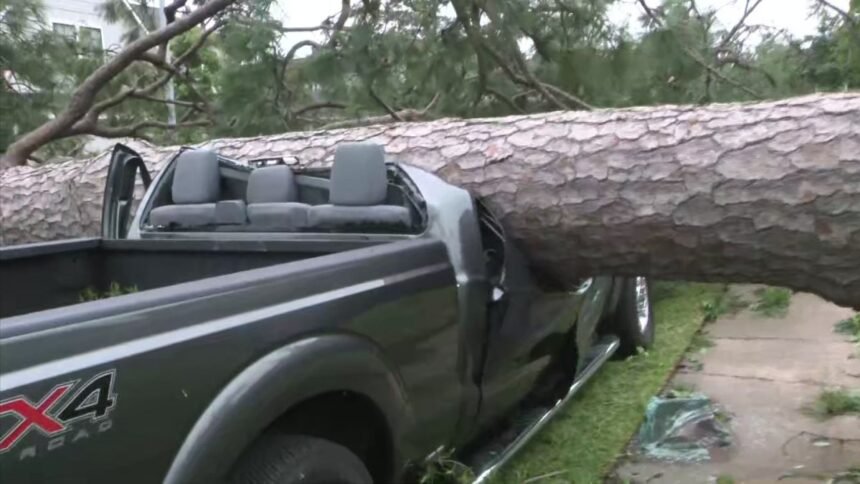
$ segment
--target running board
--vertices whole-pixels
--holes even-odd
[[[500,450],[495,452],[491,451],[479,452],[485,458],[478,458],[476,462],[485,461],[472,467],[475,472],[476,478],[472,484],[484,484],[521,449],[533,437],[582,389],[587,382],[615,352],[620,344],[616,336],[606,336],[597,344],[591,348],[585,368],[577,377],[568,390],[566,394],[550,407],[546,407],[527,412],[527,419],[520,425],[515,437]]]

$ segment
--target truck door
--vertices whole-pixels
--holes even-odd
[[[560,286],[554,289],[544,281],[538,281],[533,273],[525,256],[513,241],[506,237],[503,225],[479,202],[478,211],[490,296],[487,311],[488,323],[485,356],[481,378],[482,400],[480,418],[482,424],[507,411],[531,390],[542,371],[549,365],[551,356],[557,354],[568,339],[569,332],[576,320],[577,304],[583,297],[573,297]]]
[[[151,177],[139,154],[128,147],[118,143],[113,150],[106,182],[103,202],[102,221],[102,237],[108,239],[119,239],[126,238],[134,216],[134,212],[139,202],[151,183]]]

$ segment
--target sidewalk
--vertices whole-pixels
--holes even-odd
[[[860,464],[860,416],[841,416],[822,421],[805,414],[802,408],[815,400],[823,388],[837,386],[860,388],[860,359],[850,357],[855,350],[845,336],[833,333],[833,324],[853,314],[851,310],[838,307],[810,294],[794,294],[787,315],[782,318],[765,318],[748,309],[720,319],[706,327],[707,333],[715,345],[702,356],[702,371],[681,373],[675,376],[673,384],[686,384],[709,396],[730,414],[734,445],[715,454],[711,462],[700,464],[673,464],[657,462],[636,462],[623,464],[618,471],[619,477],[635,482],[692,484],[716,482],[717,476],[730,476],[735,483],[770,483],[783,482],[796,483],[825,481],[829,475]],[[731,289],[747,300],[754,301],[753,286],[738,286]]]

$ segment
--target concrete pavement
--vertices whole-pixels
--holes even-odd
[[[699,464],[681,464],[641,461],[627,462],[618,468],[618,477],[639,483],[692,484],[716,482],[717,476],[730,476],[735,483],[822,482],[837,472],[860,465],[860,416],[843,416],[821,421],[803,411],[824,388],[838,386],[860,388],[860,359],[851,357],[856,348],[843,336],[833,332],[833,324],[854,314],[851,310],[833,305],[816,296],[801,293],[793,295],[788,312],[784,318],[766,318],[749,309],[721,318],[705,328],[715,345],[700,358],[703,364],[702,370],[678,373],[674,378],[674,384],[684,383],[709,396],[730,415],[734,443],[730,448],[713,450],[711,462]],[[755,286],[735,286],[731,290],[752,302]]]

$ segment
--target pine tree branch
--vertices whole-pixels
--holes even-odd
[[[489,93],[510,107],[515,113],[525,114],[525,111],[518,106],[513,100],[512,98],[499,91],[492,87],[488,86],[484,89]]]
[[[743,26],[751,13],[761,4],[762,0],[757,0],[750,6],[750,0],[745,0],[745,4],[744,11],[741,17],[738,21],[723,38],[715,50],[716,51],[727,48],[730,42]]]
[[[396,121],[404,121],[395,110],[394,110],[377,95],[373,89],[371,84],[370,86],[369,84],[368,89],[369,94],[374,101],[378,104]]]
[[[560,109],[578,108],[589,110],[594,108],[577,97],[557,87],[541,81],[532,73],[517,46],[513,46],[515,62],[522,75],[518,74],[500,52],[493,48],[490,44],[474,27],[470,21],[464,7],[460,2],[454,0],[453,5],[459,22],[466,32],[468,38],[478,52],[482,50],[486,52],[513,82],[537,90],[548,101]],[[555,95],[563,97],[570,105],[563,103],[557,99]]]
[[[150,137],[141,133],[142,130],[147,129],[173,130],[181,128],[202,127],[209,126],[213,123],[207,119],[198,120],[182,122],[171,125],[165,122],[147,120],[124,126],[102,126],[98,125],[87,127],[84,131],[78,132],[72,132],[70,135],[88,134],[101,137],[108,138],[135,137],[152,142]]]
[[[396,118],[390,114],[356,119],[350,119],[338,121],[326,124],[319,128],[323,130],[346,128],[364,126],[389,124],[397,122],[412,122],[425,121],[432,118],[428,113],[442,95],[438,91],[428,104],[422,110],[410,109],[404,109],[399,111],[395,111]]]
[[[324,102],[316,103],[304,106],[296,110],[292,114],[292,116],[297,117],[312,111],[323,109],[346,109],[347,105],[337,102],[328,101]]]
[[[762,95],[747,86],[724,75],[716,68],[708,63],[696,52],[685,43],[679,39],[679,44],[684,52],[692,59],[699,64],[718,79],[739,89],[749,94],[757,99],[763,99]],[[657,25],[663,28],[666,28],[662,20],[647,4],[645,0],[637,0],[644,10],[649,18]],[[670,28],[669,31],[674,33]]]
[[[330,34],[330,38],[328,43],[328,47],[334,47],[336,42],[335,34],[343,30],[351,12],[350,0],[342,0],[340,13],[331,30]]]
[[[853,26],[857,26],[858,21],[847,11],[843,10],[827,0],[816,0],[822,6],[828,8],[832,10]]]

